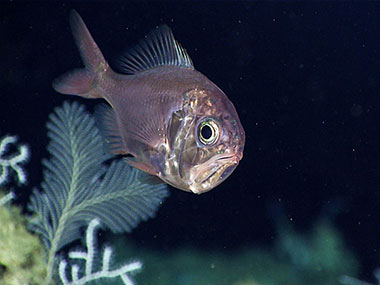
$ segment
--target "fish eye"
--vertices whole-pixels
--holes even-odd
[[[208,118],[204,120],[198,125],[198,137],[200,141],[203,145],[210,145],[214,143],[218,140],[219,136],[219,128],[218,124],[212,119]]]

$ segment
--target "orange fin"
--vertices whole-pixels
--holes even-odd
[[[82,19],[76,11],[72,10],[70,14],[70,22],[73,35],[85,67],[84,69],[79,69],[69,72],[54,80],[53,87],[59,93],[71,95],[78,95],[87,98],[101,98],[101,95],[96,90],[96,86],[93,86],[94,80],[98,73],[106,72],[108,68],[108,65],[101,52],[91,35]]]
[[[105,104],[100,104],[95,107],[95,111],[94,115],[97,127],[98,127],[106,143],[106,149],[111,153],[117,155],[125,155],[129,153],[129,152],[125,145],[123,141],[117,121],[116,115],[113,109],[109,106]]]
[[[151,166],[145,163],[141,162],[134,161],[133,159],[129,158],[125,158],[126,162],[133,167],[134,167],[143,171],[149,174],[154,175],[158,175],[157,169],[156,171],[152,166]]]
[[[53,88],[58,92],[62,94],[75,95],[79,95],[88,93],[90,92],[93,79],[93,74],[85,69],[79,69],[70,71],[57,78],[53,82]]]
[[[165,182],[158,177],[159,176],[146,174],[139,177],[140,182],[145,183],[143,184],[154,185],[165,184]]]
[[[151,31],[138,45],[129,50],[120,60],[120,68],[127,74],[134,74],[160,66],[164,65],[179,66],[190,69],[194,69],[192,61],[184,48],[176,41],[170,28],[164,24]]]

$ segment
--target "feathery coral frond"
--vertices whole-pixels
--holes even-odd
[[[119,160],[115,161],[107,168],[103,163],[111,157],[104,153],[101,138],[93,120],[78,103],[71,104],[66,102],[51,115],[48,125],[48,135],[51,141],[48,147],[51,158],[44,161],[45,171],[42,186],[43,191],[34,190],[29,207],[36,215],[30,221],[31,228],[41,235],[48,250],[50,263],[48,267],[52,268],[56,252],[64,246],[79,237],[79,228],[88,224],[92,219],[97,218],[114,232],[129,232],[141,221],[153,217],[157,209],[168,193],[164,184],[152,186],[144,183],[143,175],[147,175]]]

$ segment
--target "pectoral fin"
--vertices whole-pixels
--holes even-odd
[[[145,163],[141,162],[134,161],[132,158],[125,158],[125,160],[128,164],[149,174],[157,176],[158,175],[158,171],[151,166]]]

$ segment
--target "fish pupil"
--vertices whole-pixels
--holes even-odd
[[[208,125],[204,125],[201,130],[201,134],[202,136],[205,140],[209,140],[211,138],[212,134],[212,130],[210,126]]]
[[[197,136],[199,140],[200,143],[204,145],[209,146],[217,141],[219,137],[219,127],[216,121],[212,119],[208,118],[204,120],[198,125],[197,131]]]

